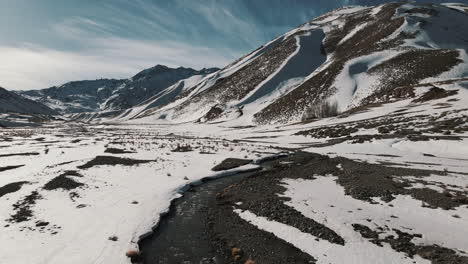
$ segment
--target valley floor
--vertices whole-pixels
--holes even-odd
[[[402,101],[348,115],[308,123],[274,127],[243,127],[232,124],[162,124],[152,125],[132,123],[121,124],[89,125],[73,123],[52,123],[44,127],[1,129],[0,134],[0,235],[0,263],[129,263],[126,251],[138,249],[138,241],[152,229],[168,209],[172,200],[181,196],[188,184],[198,184],[202,178],[224,176],[237,172],[259,168],[254,162],[226,170],[212,171],[215,166],[227,158],[256,160],[281,153],[288,155],[272,162],[260,172],[223,191],[218,198],[219,203],[209,215],[220,247],[243,263],[250,258],[257,263],[276,263],[270,247],[251,247],[266,237],[274,243],[289,243],[291,250],[308,262],[325,263],[436,263],[468,263],[468,131],[465,118],[457,126],[446,125],[466,117],[466,109],[443,114],[444,108],[425,116],[417,109],[428,105],[410,107]]]

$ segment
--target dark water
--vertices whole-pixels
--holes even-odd
[[[218,258],[211,245],[209,236],[206,232],[205,214],[207,206],[215,203],[215,197],[217,193],[226,187],[243,179],[253,174],[253,172],[248,172],[213,180],[193,188],[185,193],[184,196],[174,201],[167,216],[163,217],[153,235],[140,242],[140,247],[142,255],[143,263],[147,264],[160,263],[227,263],[227,260]]]

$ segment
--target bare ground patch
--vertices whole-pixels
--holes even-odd
[[[82,165],[77,167],[77,168],[82,169],[87,169],[96,166],[108,165],[112,166],[117,165],[130,166],[148,163],[157,161],[155,160],[142,160],[126,158],[123,158],[111,156],[97,156],[92,160]]]
[[[392,229],[392,231],[396,232],[397,236],[390,235],[383,238],[381,236],[382,231],[373,230],[367,226],[359,224],[352,224],[354,230],[360,233],[360,235],[376,245],[383,246],[382,243],[387,243],[396,251],[405,253],[411,257],[418,255],[423,258],[429,260],[434,264],[464,264],[468,263],[468,257],[459,255],[454,250],[437,245],[417,245],[413,242],[411,240],[416,237],[422,237],[422,234],[412,234],[396,229]],[[384,229],[381,226],[380,229]]]
[[[23,165],[12,165],[14,166],[10,166],[0,167],[0,172],[4,171],[11,170],[25,166]]]
[[[235,168],[248,164],[252,162],[252,160],[248,159],[247,159],[228,158],[224,160],[219,164],[212,168],[212,171],[218,171],[227,170]]]
[[[446,172],[436,171],[389,167],[382,165],[359,162],[340,157],[332,158],[322,155],[303,152],[299,152],[292,155],[264,164],[267,169],[229,186],[217,194],[217,204],[216,215],[210,218],[210,227],[219,243],[226,248],[235,247],[245,249],[249,256],[253,256],[259,260],[264,256],[250,246],[251,237],[243,232],[250,225],[237,217],[232,211],[233,207],[250,211],[255,214],[293,227],[322,239],[338,244],[346,244],[346,241],[331,229],[306,217],[291,207],[285,204],[290,199],[280,195],[286,191],[286,187],[282,183],[283,179],[315,179],[314,175],[332,175],[338,177],[337,183],[345,189],[345,194],[366,202],[375,204],[374,198],[378,197],[383,201],[389,203],[398,195],[408,195],[422,202],[422,206],[447,210],[468,204],[468,192],[464,191],[437,192],[426,187],[416,189],[411,187],[415,178],[423,182],[425,177],[436,174],[442,175]],[[419,255],[436,263],[466,263],[464,257],[460,257],[454,250],[435,245],[414,245],[402,231],[400,238],[388,237],[384,240],[378,241],[379,237],[366,230],[355,227],[356,231],[366,233],[366,237],[375,243],[389,243],[395,250],[407,253],[410,256]],[[228,230],[223,229],[229,224]],[[445,261],[444,258],[455,262]]]
[[[105,153],[118,154],[127,154],[136,153],[136,152],[129,150],[122,149],[118,148],[106,148]]]
[[[433,86],[429,91],[425,93],[421,96],[413,101],[414,102],[426,102],[426,101],[439,99],[454,95],[455,95],[459,92],[456,90],[452,90],[448,91],[444,89],[437,87]]]
[[[24,181],[18,181],[20,182],[15,182],[7,184],[1,187],[0,188],[0,197],[1,197],[7,194],[15,192],[21,189],[22,185],[29,183],[30,182]]]
[[[84,186],[84,184],[76,181],[69,177],[83,177],[82,175],[75,171],[66,171],[45,184],[43,188],[46,190],[54,190],[58,189],[69,190],[75,189],[79,187]]]
[[[13,209],[15,212],[7,221],[11,223],[17,223],[24,222],[30,220],[33,216],[33,214],[32,207],[37,203],[35,202],[43,197],[36,191],[34,191],[13,205]]]
[[[0,154],[0,158],[3,157],[20,156],[33,156],[40,155],[40,153],[36,152],[29,152],[27,153],[20,153],[4,154]]]

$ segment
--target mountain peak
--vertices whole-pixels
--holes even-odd
[[[152,67],[141,71],[131,78],[134,80],[135,80],[149,76],[153,76],[155,75],[173,71],[178,71],[182,70],[195,71],[194,69],[181,67],[175,68],[171,68],[167,66],[159,64],[156,65]]]
[[[82,80],[69,82],[59,86],[54,86],[46,89],[25,91],[20,92],[21,94],[44,102],[51,107],[62,112],[67,113],[93,112],[104,110],[120,110],[128,108],[138,104],[142,102],[166,88],[174,84],[180,80],[188,78],[195,75],[203,75],[211,73],[219,69],[215,68],[203,69],[199,71],[191,68],[180,67],[176,68],[171,68],[164,65],[159,64],[135,74],[132,78],[119,80],[113,79]]]
[[[9,91],[4,88],[0,87],[0,113],[13,113],[34,114],[38,114],[51,115],[56,114],[56,112],[43,104],[29,99],[22,96],[16,93]]]

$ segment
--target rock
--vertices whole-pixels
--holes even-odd
[[[234,257],[242,254],[242,250],[239,248],[233,247],[231,250],[231,255]]]
[[[49,222],[42,221],[38,221],[37,223],[36,221],[36,227],[43,227],[49,225]]]
[[[126,253],[126,255],[129,259],[130,257],[131,262],[134,263],[140,260],[141,259],[141,255],[139,251],[137,250],[128,250]]]

